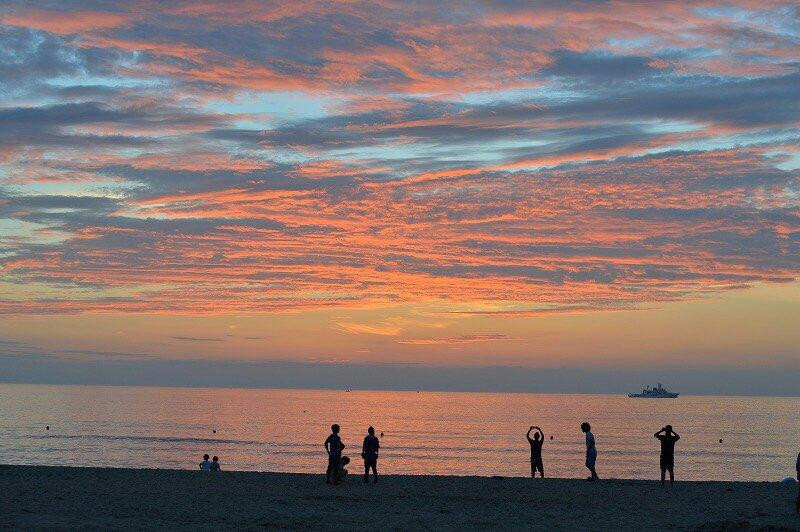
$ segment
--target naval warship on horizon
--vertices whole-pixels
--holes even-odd
[[[679,394],[678,393],[670,392],[664,388],[660,382],[658,385],[659,386],[651,388],[647,387],[640,393],[632,393],[628,394],[628,398],[677,398]]]

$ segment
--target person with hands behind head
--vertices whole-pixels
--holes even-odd
[[[674,451],[675,443],[681,438],[673,429],[671,425],[667,425],[653,435],[660,441],[661,445],[660,459],[661,479],[661,485],[664,486],[666,473],[668,471],[670,475],[670,485],[674,486]]]
[[[535,474],[537,470],[540,472],[541,478],[544,478],[542,455],[542,448],[544,441],[544,434],[540,427],[536,426],[531,426],[526,436],[531,448],[531,477],[535,479]],[[532,438],[531,436],[531,432],[536,430]]]

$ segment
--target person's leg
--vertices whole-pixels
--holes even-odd
[[[596,472],[595,468],[597,455],[596,451],[593,453],[588,453],[587,456],[586,467],[590,470],[591,474],[590,480],[595,480],[600,479]]]
[[[800,484],[798,487],[798,493],[796,503],[796,513],[799,514],[800,514]],[[800,478],[798,478],[798,481],[800,481]],[[800,477],[800,475],[797,476]]]
[[[375,458],[374,460],[373,458],[371,465],[373,473],[374,482],[376,483],[378,482],[377,463],[377,458]]]
[[[343,476],[341,473],[340,457],[331,458],[332,462],[332,468],[333,484],[338,484]]]
[[[530,462],[531,468],[531,477],[535,479],[536,465],[535,461],[532,457],[531,459],[531,464]]]
[[[331,476],[336,473],[335,472],[333,459],[334,458],[329,456],[328,465],[326,472],[326,483],[329,484],[331,483]]]
[[[537,469],[539,470],[541,478],[545,478],[544,477],[543,463],[541,459],[537,462]]]
[[[370,466],[370,462],[368,458],[364,458],[364,471],[365,469],[364,476],[364,480],[363,478],[364,483],[368,483],[369,472]]]
[[[670,482],[671,486],[674,486],[674,465],[672,464],[670,464],[670,466],[668,470],[670,475]]]
[[[667,469],[664,463],[662,462],[660,466],[661,474],[661,486],[663,487],[665,483],[666,471]]]

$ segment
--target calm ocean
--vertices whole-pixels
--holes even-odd
[[[794,474],[794,464],[800,445],[800,398],[683,396],[673,400],[630,399],[620,395],[567,395],[423,392],[219,389],[18,385],[1,384],[0,393],[0,463],[196,469],[203,453],[218,455],[224,469],[297,472],[324,472],[326,457],[322,445],[331,423],[341,423],[346,455],[356,459],[352,472],[360,468],[360,444],[369,424],[382,434],[379,468],[383,473],[525,476],[529,474],[529,447],[524,435],[530,425],[541,425],[546,435],[543,456],[547,476],[582,477],[587,473],[583,466],[583,436],[578,426],[585,420],[591,422],[599,450],[597,470],[601,477],[658,478],[658,442],[651,435],[669,422],[682,437],[676,448],[676,475],[679,480],[751,480],[774,481]]]

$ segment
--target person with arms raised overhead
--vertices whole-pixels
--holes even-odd
[[[540,472],[541,478],[544,478],[542,455],[542,448],[544,441],[544,435],[542,430],[537,426],[531,426],[526,436],[530,445],[531,453],[531,477],[535,478],[535,474],[537,470]],[[532,438],[531,433],[534,429],[537,431]]]
[[[666,473],[668,470],[670,477],[670,485],[674,486],[674,451],[675,443],[681,438],[673,429],[671,425],[667,425],[653,435],[660,441],[661,447],[660,458],[661,480],[661,486],[664,487]]]
[[[332,432],[324,442],[324,446],[328,454],[328,466],[326,472],[326,484],[339,484],[339,474],[342,452],[345,447],[339,435],[340,427],[338,424],[334,424],[330,427]]]
[[[368,429],[368,434],[364,439],[362,447],[362,456],[364,460],[365,471],[364,476],[364,483],[368,483],[369,475],[369,470],[372,469],[373,473],[374,482],[378,483],[377,466],[377,462],[380,445],[378,438],[375,435],[375,430],[371,425]]]
[[[599,479],[595,468],[597,455],[597,451],[595,443],[595,438],[591,430],[591,425],[587,422],[583,422],[581,425],[581,430],[585,433],[586,453],[586,458],[585,465],[590,470],[591,476],[587,478],[587,480],[594,481]]]

